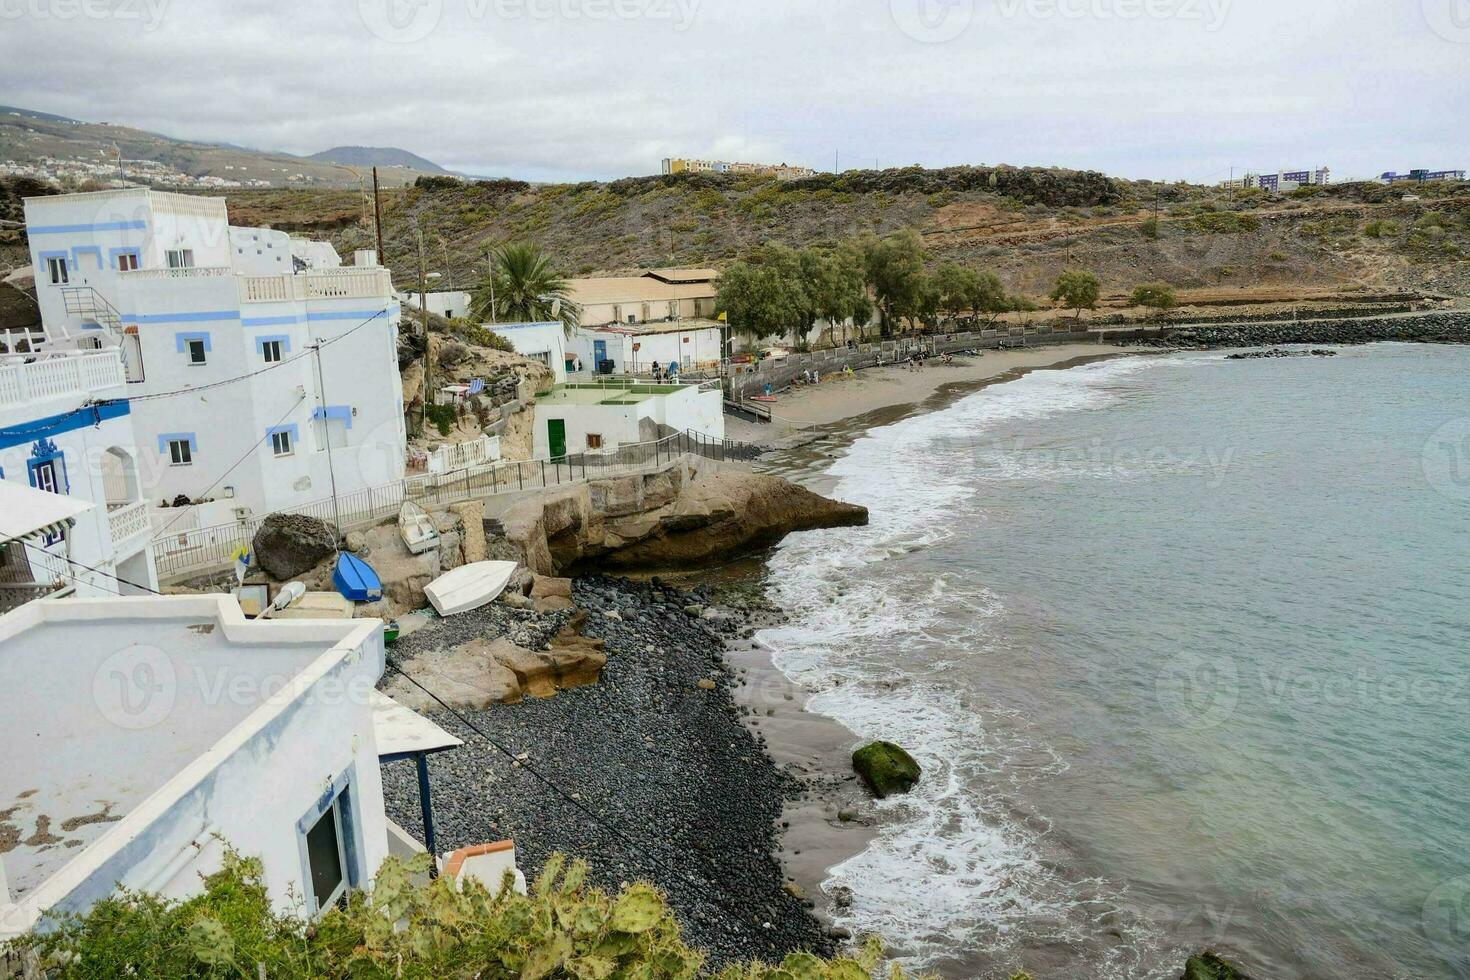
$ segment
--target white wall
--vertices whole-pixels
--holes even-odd
[[[545,363],[552,372],[556,383],[563,383],[566,379],[566,365],[567,343],[563,325],[559,322],[542,322],[544,323],[482,324],[488,329],[510,342],[518,354]],[[590,358],[584,358],[585,365],[590,371]]]
[[[717,328],[704,327],[675,332],[643,333],[632,334],[594,328],[579,328],[572,341],[572,348],[582,360],[586,371],[594,370],[594,353],[596,341],[605,342],[608,358],[615,363],[614,374],[649,374],[655,362],[665,368],[672,362],[677,362],[683,370],[694,370],[699,364],[718,362],[721,356],[721,331]]]

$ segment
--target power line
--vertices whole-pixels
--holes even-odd
[[[389,661],[386,665],[430,698],[467,728],[530,774],[559,797],[583,814],[592,822],[610,832],[654,866],[675,878],[690,880],[702,877],[710,884],[715,884],[707,876],[696,876],[662,861],[640,842],[610,820],[587,806],[563,789],[553,780],[541,772],[527,760],[520,759],[506,747],[396,664]],[[722,895],[716,890],[709,895],[727,912],[741,919],[751,919],[751,912],[734,907],[724,900]]]
[[[131,396],[125,400],[132,402],[139,402],[202,392],[243,381],[285,366],[312,354],[317,347],[325,347],[345,339],[366,325],[386,315],[388,311],[383,309],[357,324],[345,332],[325,341],[320,341],[297,354],[246,374],[198,386],[170,391]]]
[[[161,597],[165,594],[151,587],[122,578],[114,571],[110,572],[80,562],[67,555],[56,555],[25,540],[18,540],[21,545],[49,558],[61,560],[72,566],[109,578],[121,585],[127,585]],[[63,572],[57,572],[76,583],[102,589],[120,597],[127,597],[122,593],[95,582],[85,582],[79,577]]]
[[[306,398],[304,392],[278,420],[275,425],[267,429],[265,434],[245,451],[236,461],[197,496],[203,498],[241,465],[273,434],[273,430],[284,422]],[[188,512],[183,508],[178,509],[182,512],[152,534],[152,539],[156,540]]]

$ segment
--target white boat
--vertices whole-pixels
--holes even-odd
[[[452,570],[437,578],[425,587],[425,594],[440,615],[446,617],[473,610],[495,600],[505,589],[519,566],[516,562],[498,561],[487,561],[469,564]]]
[[[406,499],[401,506],[398,521],[400,536],[411,554],[421,554],[438,546],[439,534],[431,517],[422,507]]]

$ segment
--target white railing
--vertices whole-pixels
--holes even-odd
[[[0,358],[0,406],[22,406],[40,400],[69,396],[84,397],[100,389],[124,386],[126,379],[120,353],[115,349],[79,354],[71,353],[53,356],[43,356],[26,364],[29,355],[10,355]]]
[[[380,267],[346,267],[299,274],[285,274],[269,276],[240,276],[240,293],[242,302],[275,302],[293,300],[354,298],[384,298],[392,295],[391,280],[388,270]]]
[[[463,443],[441,445],[428,455],[427,470],[433,473],[444,473],[500,461],[501,455],[500,436],[481,435],[480,439]]]
[[[123,281],[214,278],[227,277],[233,274],[233,268],[228,266],[221,267],[199,267],[142,269],[122,271],[119,274]]]
[[[114,509],[109,504],[108,521],[111,537],[115,548],[135,538],[142,537],[151,537],[152,531],[149,512],[151,508],[147,500],[128,503]]]

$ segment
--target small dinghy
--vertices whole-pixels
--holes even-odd
[[[372,602],[381,600],[382,596],[381,582],[377,574],[367,563],[347,552],[341,552],[333,574],[333,585],[341,595],[354,602]]]
[[[493,601],[503,592],[518,567],[518,563],[505,561],[486,561],[461,566],[439,577],[425,587],[425,593],[438,613],[444,617],[470,611]]]
[[[411,554],[418,555],[437,547],[439,540],[439,533],[430,515],[420,505],[405,499],[400,509],[398,521],[399,533],[405,545]]]

